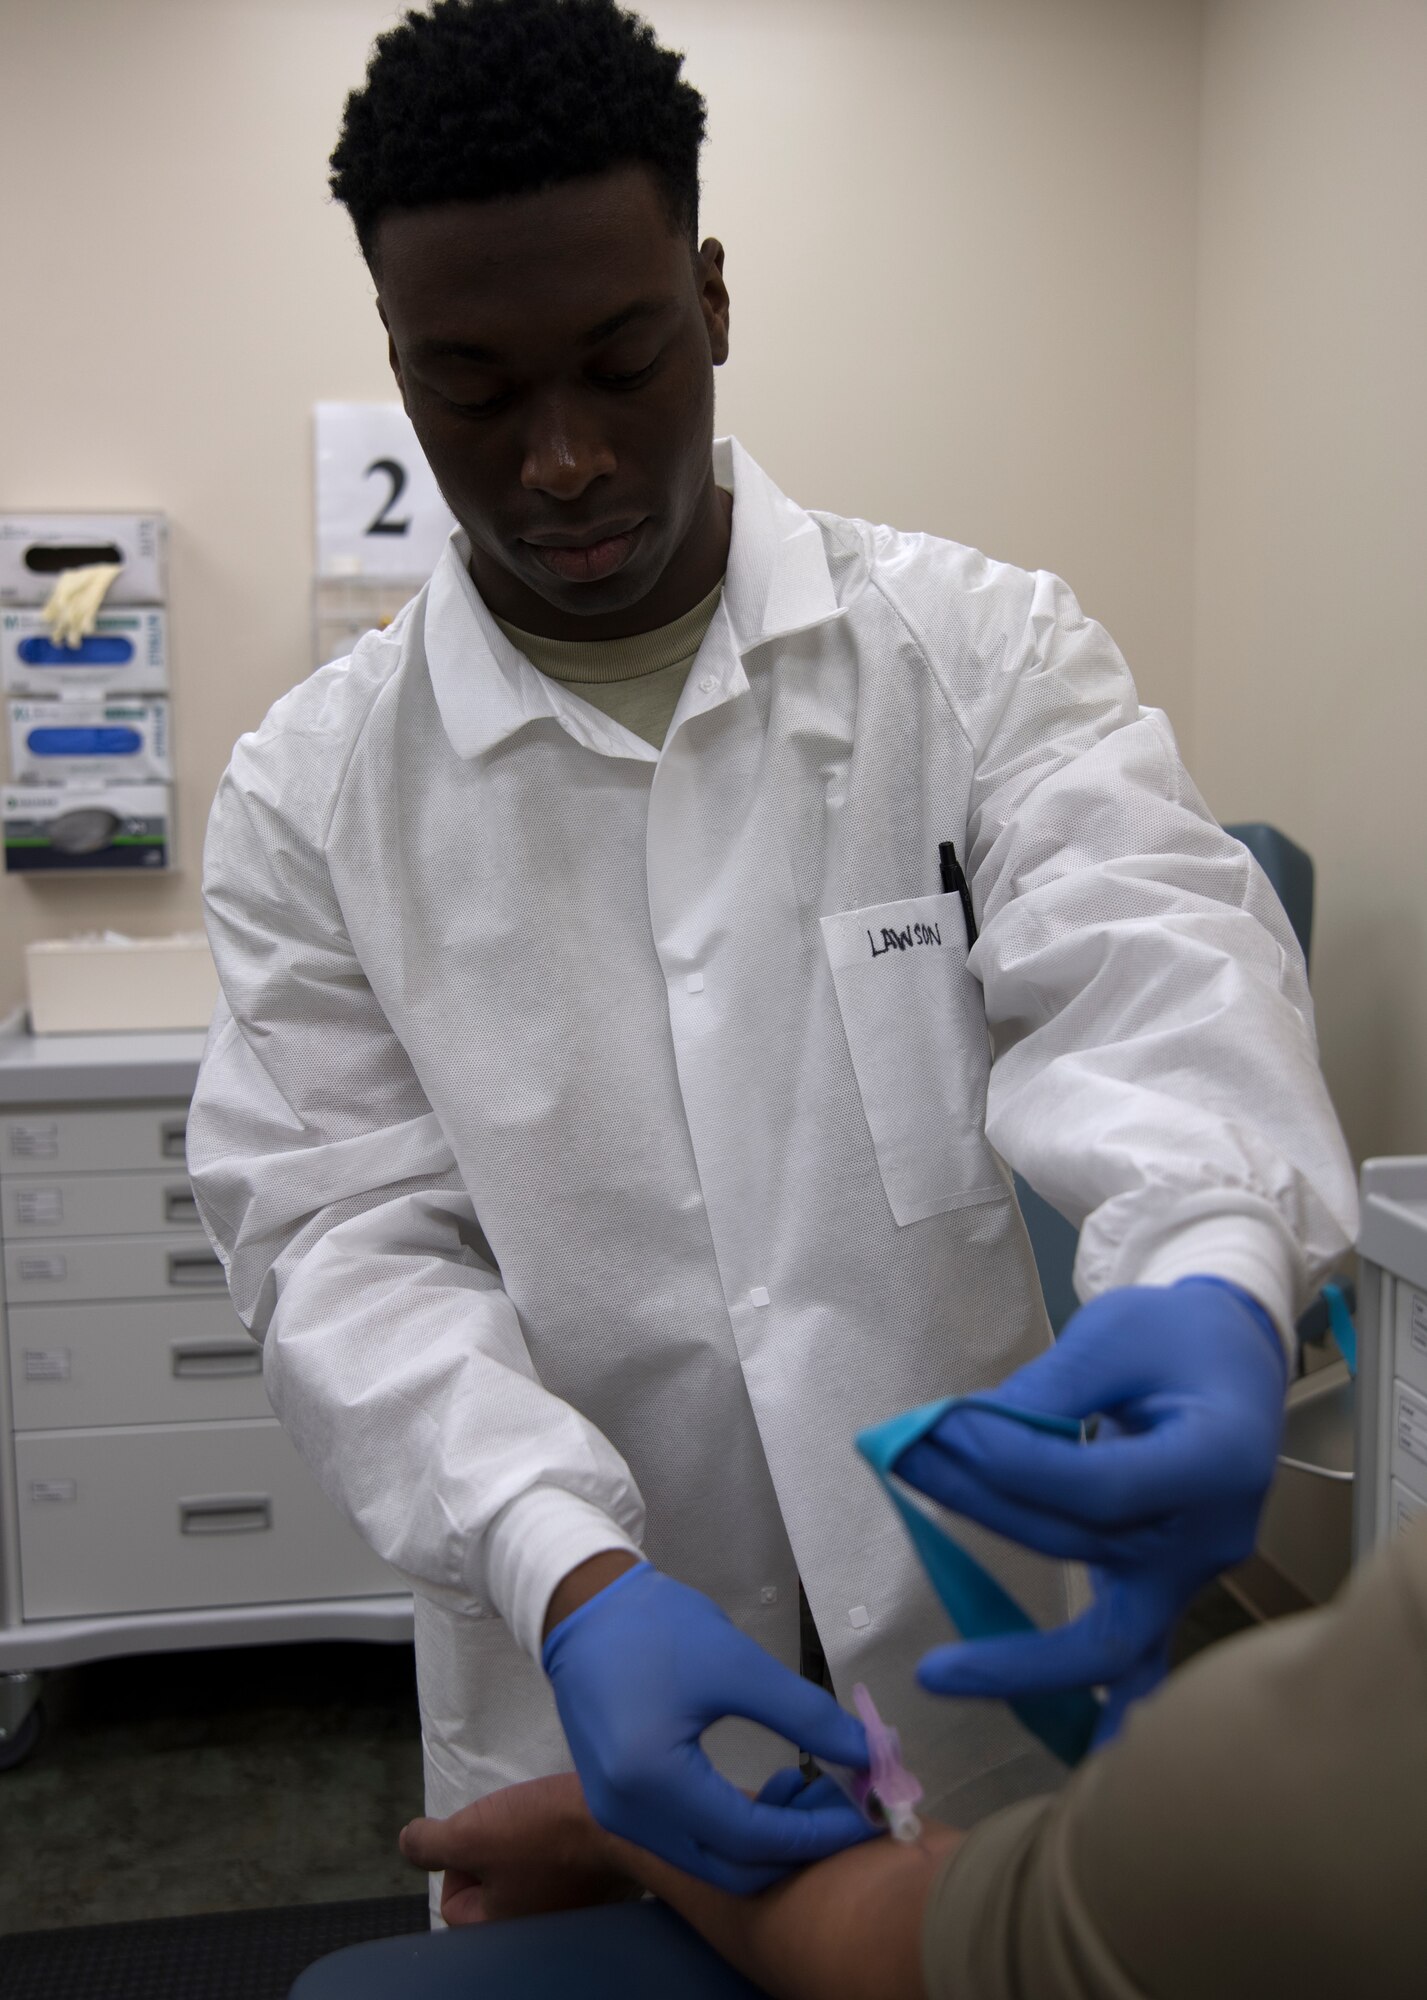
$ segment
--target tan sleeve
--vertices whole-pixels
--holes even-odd
[[[1338,2000],[1427,1990],[1427,1523],[1375,1556],[1332,1607],[1229,1642],[1202,1656],[1132,1716],[1121,1739],[1082,1769],[1059,1796],[1014,1807],[977,1827],[934,1883],[924,1925],[924,1963],[931,2000],[1252,2000],[1279,1993]]]
[[[1143,2000],[1142,1989],[1127,1981],[1102,1940],[1096,1923],[1081,1903],[1065,1860],[1066,1817],[1061,1795],[1020,1802],[981,1822],[938,1874],[930,1893],[923,1926],[923,1972],[929,2000],[1080,2000]]]

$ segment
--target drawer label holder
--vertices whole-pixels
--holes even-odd
[[[31,1480],[28,1484],[28,1496],[31,1504],[73,1504],[77,1498],[77,1482],[72,1479]]]
[[[17,1195],[17,1213],[20,1224],[31,1226],[56,1226],[63,1222],[63,1195],[60,1188],[22,1188]]]
[[[1397,1418],[1397,1443],[1402,1452],[1422,1466],[1427,1467],[1427,1413],[1400,1393]]]
[[[63,1281],[67,1274],[67,1259],[62,1255],[53,1255],[41,1256],[21,1256],[18,1260],[18,1271],[21,1282]]]
[[[11,1122],[8,1129],[10,1157],[26,1159],[40,1159],[55,1158],[59,1151],[59,1127],[55,1121]]]
[[[71,1380],[71,1353],[70,1349],[46,1350],[27,1350],[23,1350],[23,1373],[25,1382],[58,1382]]]

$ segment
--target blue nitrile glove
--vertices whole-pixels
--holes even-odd
[[[1095,1741],[1114,1735],[1129,1704],[1150,1690],[1166,1672],[1169,1640],[1181,1612],[1206,1581],[1251,1554],[1281,1435],[1287,1370],[1283,1344],[1268,1313],[1242,1289],[1219,1278],[1193,1276],[1168,1287],[1127,1287],[1108,1292],[1075,1313],[1053,1348],[999,1384],[996,1400],[1026,1411],[1100,1422],[1090,1444],[1079,1443],[965,1406],[953,1410],[895,1462],[898,1477],[995,1532],[1046,1554],[1091,1565],[1095,1601],[1084,1615],[1053,1631],[948,1645],[923,1656],[917,1679],[942,1695],[1003,1698],[1075,1687],[1105,1686],[1107,1698]]]
[[[865,1770],[868,1756],[864,1728],[822,1689],[785,1667],[739,1629],[709,1598],[643,1563],[625,1572],[555,1626],[541,1655],[590,1810],[600,1825],[722,1889],[745,1895],[769,1886],[791,1870],[830,1855],[876,1833],[835,1787],[796,1801],[769,1787],[755,1802],[717,1772],[700,1746],[701,1732],[728,1714],[750,1718],[825,1761]]]

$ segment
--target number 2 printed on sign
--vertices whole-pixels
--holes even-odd
[[[364,533],[368,535],[407,535],[411,526],[410,516],[399,519],[390,518],[391,512],[401,497],[407,482],[407,472],[398,460],[384,457],[375,459],[365,468],[364,479],[379,472],[390,481],[390,490],[384,503],[366,527]]]
[[[318,576],[322,579],[402,580],[415,588],[432,572],[455,525],[401,404],[319,404],[315,408],[315,516]]]

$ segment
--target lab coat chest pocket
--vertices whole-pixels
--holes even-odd
[[[899,1226],[1006,1194],[1007,1190],[984,1134],[990,1046],[980,984],[966,968],[967,946],[959,899],[942,893],[823,916],[821,925],[853,1068],[889,1205]]]

